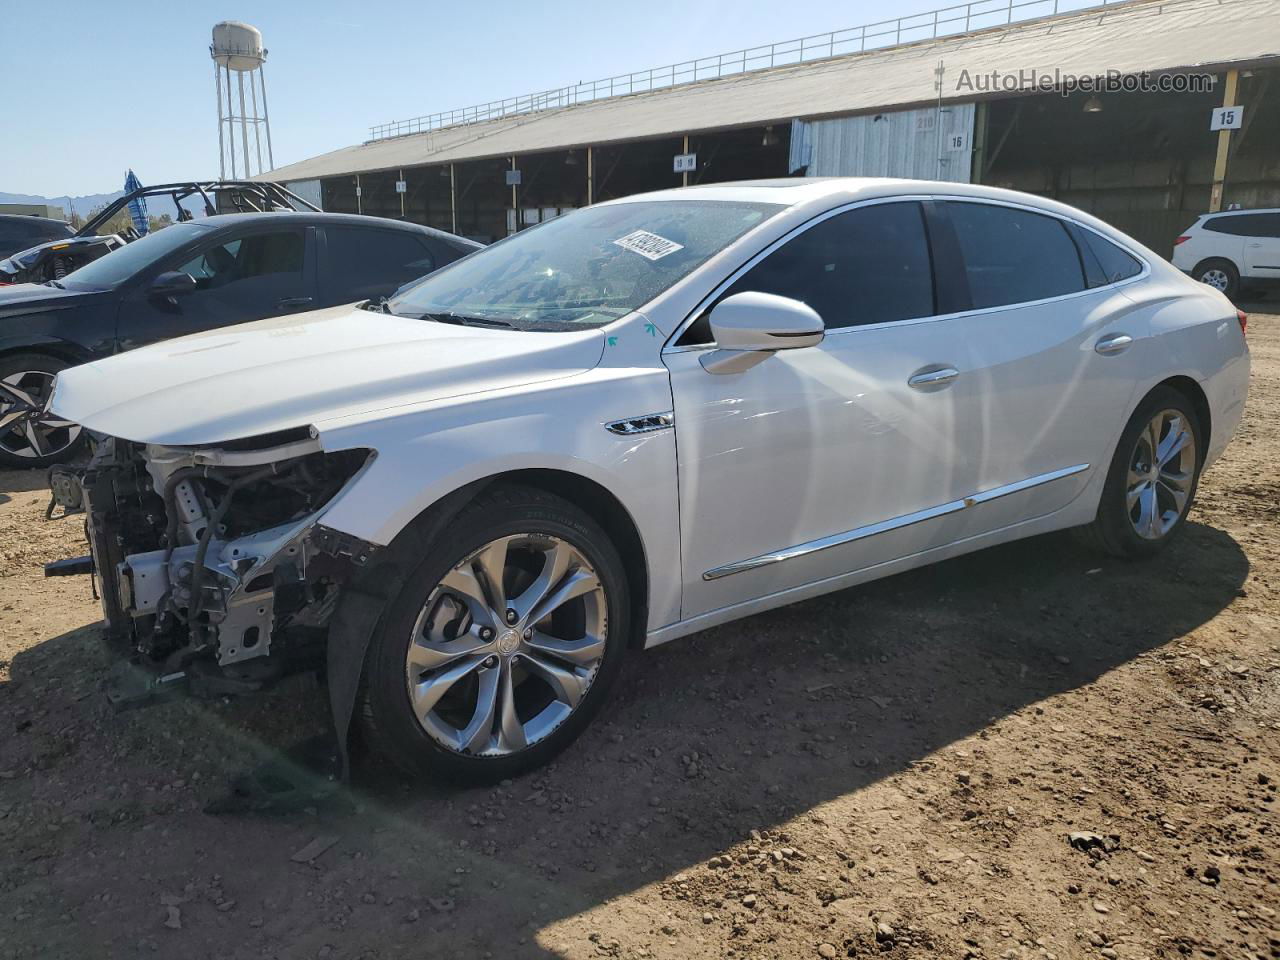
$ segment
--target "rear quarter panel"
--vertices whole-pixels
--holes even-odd
[[[1247,394],[1250,368],[1249,351],[1233,304],[1219,292],[1165,267],[1154,270],[1148,282],[1126,288],[1126,294],[1148,310],[1150,318],[1151,346],[1149,353],[1150,368],[1145,372],[1145,382],[1135,398],[1139,399],[1157,384],[1175,376],[1186,376],[1196,381],[1204,391],[1210,409],[1210,443],[1204,459],[1206,468],[1220,456],[1240,422]]]

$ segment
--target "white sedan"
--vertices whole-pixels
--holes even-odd
[[[757,612],[1021,537],[1074,527],[1111,554],[1142,558],[1164,547],[1184,523],[1201,473],[1225,449],[1243,413],[1249,370],[1244,317],[1222,296],[1094,217],[1050,200],[980,186],[876,179],[794,179],[678,189],[599,204],[517,234],[405,288],[389,300],[272,319],[174,340],[61,373],[51,408],[105,438],[82,476],[54,475],[55,499],[72,509],[84,504],[109,637],[160,683],[216,692],[254,688],[323,652],[339,738],[355,715],[371,745],[409,770],[498,780],[543,762],[573,739],[600,707],[631,646],[647,647]]]

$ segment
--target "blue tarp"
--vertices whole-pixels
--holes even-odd
[[[149,227],[147,208],[145,198],[137,196],[127,204],[135,229],[140,236],[148,233]],[[130,169],[127,174],[124,186],[126,194],[142,188],[142,185],[132,170]]]

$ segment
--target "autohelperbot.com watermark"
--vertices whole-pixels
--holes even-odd
[[[956,75],[955,92],[976,94],[1001,93],[1056,92],[1065,97],[1077,92],[1094,93],[1203,93],[1212,90],[1216,76],[1208,73],[1167,73],[1153,74],[1145,71],[1133,73],[1112,70],[1099,74],[1076,74],[1056,69],[1023,68],[1015,71],[995,70],[980,72],[963,69]]]

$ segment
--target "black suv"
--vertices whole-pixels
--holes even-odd
[[[222,215],[173,224],[126,245],[70,273],[60,281],[0,287],[0,465],[41,466],[69,460],[78,446],[80,427],[48,417],[43,410],[55,375],[62,369],[152,342],[257,319],[388,296],[400,286],[480,248],[478,244],[447,233],[404,222],[355,215],[289,212]]]
[[[37,216],[4,214],[0,216],[0,259],[7,258],[12,254],[34,246],[52,241],[68,239],[74,236],[75,232],[66,222]]]

